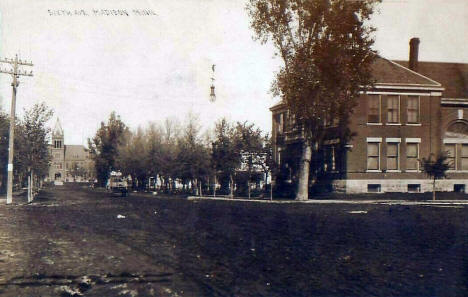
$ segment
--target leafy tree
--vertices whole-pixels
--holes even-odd
[[[0,112],[0,168],[6,169],[8,161],[8,147],[9,127],[9,118],[7,114]],[[0,170],[1,184],[1,192],[4,193],[6,192],[7,176],[7,170]]]
[[[69,174],[72,176],[74,182],[75,181],[77,177],[87,178],[88,176],[88,170],[85,166],[81,166],[76,162],[72,162],[71,166],[69,170]]]
[[[149,167],[147,160],[148,152],[147,139],[143,129],[139,127],[136,132],[125,131],[122,142],[118,145],[118,149],[116,161],[116,167],[125,175],[130,175],[132,179],[132,188],[144,188],[148,179]]]
[[[339,136],[342,142],[346,142],[350,135],[348,128],[349,117],[361,90],[372,83],[370,67],[375,56],[371,49],[373,42],[371,35],[374,29],[366,24],[373,12],[374,4],[380,0],[351,1],[347,0],[250,0],[247,8],[255,35],[263,44],[271,40],[284,63],[279,71],[273,84],[274,94],[281,96],[295,121],[295,128],[303,132],[303,144],[296,200],[308,200],[308,189],[310,165],[313,150],[317,152],[327,135],[327,127],[332,123],[336,123],[340,130]]]
[[[447,162],[448,158],[447,154],[443,153],[439,153],[433,160],[434,155],[432,153],[427,159],[422,157],[421,163],[423,170],[433,181],[433,200],[437,199],[436,198],[435,184],[437,179],[441,179],[446,177],[446,172],[450,167],[451,163]]]
[[[178,169],[178,175],[181,179],[190,181],[192,186],[192,191],[202,196],[202,184],[204,180],[206,181],[210,171],[210,157],[208,148],[203,145],[199,136],[200,127],[197,123],[198,119],[195,115],[189,114],[184,130],[183,136],[178,140],[178,155],[177,159]],[[195,190],[193,186],[197,186]]]
[[[258,159],[255,165],[260,167],[264,174],[265,178],[264,182],[265,188],[265,193],[267,189],[268,174],[271,174],[270,195],[270,199],[272,200],[273,192],[273,177],[276,172],[277,168],[276,162],[274,161],[272,147],[271,137],[268,134],[263,137],[263,144],[261,152],[261,158]]]
[[[109,176],[110,171],[116,169],[116,162],[118,150],[118,146],[123,143],[125,133],[127,133],[128,129],[126,125],[121,121],[120,117],[115,112],[111,112],[107,124],[101,121],[101,125],[96,134],[92,139],[88,139],[88,146],[90,150],[90,155],[94,163],[97,178],[100,185],[104,186]]]
[[[148,172],[149,176],[154,177],[161,173],[162,164],[161,159],[162,161],[162,153],[164,133],[162,127],[154,123],[150,123],[148,128],[145,133],[147,140],[147,147],[148,145],[147,152],[146,160],[148,167],[149,165]]]
[[[178,166],[174,166],[177,161],[178,149],[179,149],[177,145],[181,130],[179,122],[176,120],[167,118],[164,123],[164,133],[163,144],[161,150],[160,162],[161,168],[161,178],[164,183],[166,191],[172,192],[175,188],[175,178],[177,175],[177,170]]]
[[[212,144],[212,167],[215,172],[215,179],[217,179],[218,174],[222,173],[229,178],[229,188],[231,197],[233,196],[234,186],[234,177],[236,169],[240,167],[241,161],[241,157],[240,150],[238,146],[238,142],[235,141],[235,130],[224,117],[216,123],[214,141]]]
[[[24,116],[17,124],[15,138],[15,163],[14,172],[20,183],[22,184],[25,177],[29,174],[33,182],[36,178],[43,179],[48,173],[50,163],[49,148],[49,139],[50,129],[44,126],[51,119],[53,112],[45,103],[35,104],[30,110],[25,110]]]
[[[252,181],[252,177],[255,169],[260,167],[263,162],[263,140],[262,131],[258,128],[256,128],[254,124],[245,122],[243,123],[237,122],[236,128],[235,139],[237,142],[236,148],[240,150],[239,152],[241,156],[242,160],[242,165],[244,166],[247,173],[247,181],[248,197],[250,198],[251,194],[250,185]]]

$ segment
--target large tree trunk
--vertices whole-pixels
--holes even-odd
[[[312,152],[312,148],[310,142],[305,141],[303,145],[302,154],[300,164],[298,184],[298,188],[295,200],[308,200],[309,177],[310,168],[310,164]]]

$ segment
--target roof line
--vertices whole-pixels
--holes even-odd
[[[418,63],[427,63],[444,64],[449,64],[464,65],[468,65],[468,63],[466,62],[459,62],[441,61],[418,61]],[[391,60],[397,63],[401,62],[404,63],[408,63],[410,62],[406,60],[402,60],[394,59],[396,60]]]
[[[375,90],[376,89],[389,89],[418,90],[426,90],[439,91],[443,91],[446,89],[445,88],[437,86],[425,85],[427,86],[409,85],[398,85],[394,84],[378,85],[374,85]]]
[[[406,83],[375,83],[375,85],[392,85],[415,86],[422,86],[436,88],[444,88],[440,85],[436,85],[438,86],[431,84],[424,84]]]
[[[271,111],[275,111],[273,110],[278,109],[286,104],[284,102],[282,99],[281,101],[277,103],[268,109]]]
[[[404,69],[411,72],[411,73],[415,74],[432,82],[439,86],[442,86],[441,83],[438,82],[417,72],[410,69],[391,60],[387,59],[383,57],[382,58],[384,59],[395,65]]]

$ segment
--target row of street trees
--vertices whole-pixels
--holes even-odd
[[[145,128],[139,128],[134,131],[130,130],[115,113],[111,113],[107,123],[102,123],[95,136],[89,140],[89,146],[92,157],[95,163],[98,182],[104,187],[111,170],[119,170],[125,175],[131,176],[133,188],[145,189],[150,177],[158,177],[163,189],[169,192],[175,192],[175,181],[181,182],[185,190],[197,194],[202,194],[206,191],[215,194],[216,190],[215,184],[220,184],[222,193],[234,195],[235,189],[250,196],[250,183],[259,181],[269,169],[268,163],[271,158],[271,148],[269,136],[264,134],[260,129],[253,124],[245,122],[230,123],[226,119],[222,119],[217,122],[213,131],[202,133],[197,116],[189,114],[184,124],[180,124],[177,120],[166,119],[163,124],[151,123]]]

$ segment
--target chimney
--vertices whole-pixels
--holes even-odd
[[[418,59],[419,45],[420,41],[419,38],[412,38],[410,41],[409,46],[410,44],[409,61],[409,69],[410,69],[417,72],[418,70]]]

